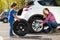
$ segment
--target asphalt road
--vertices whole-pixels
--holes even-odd
[[[6,23],[0,22],[0,40],[1,40],[2,37],[3,39],[4,40],[59,40],[60,38],[60,29],[58,32],[50,34],[38,33],[40,34],[27,34],[27,35],[23,37],[18,37],[20,36],[14,35],[17,36],[13,38],[9,37],[9,23]]]

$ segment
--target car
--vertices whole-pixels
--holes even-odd
[[[33,5],[29,5],[23,8],[23,11],[20,12],[22,12],[20,16],[18,14],[17,17],[18,17],[22,20],[18,21],[15,19],[16,20],[13,25],[14,25],[13,29],[14,33],[18,35],[19,36],[23,36],[30,32],[39,33],[43,31],[45,26],[46,25],[42,25],[41,23],[44,19],[43,18],[43,10],[44,8],[48,8],[54,15],[58,24],[60,24],[60,19],[59,21],[60,17],[60,14],[59,16],[60,11],[60,7],[59,6],[54,4],[50,4],[46,2],[45,3],[44,5],[44,1],[38,0],[34,0],[33,2],[29,2]],[[18,11],[18,13],[19,13],[19,12]]]
[[[1,14],[0,16],[0,20],[4,22],[2,23],[8,23],[8,17],[9,13],[8,10],[4,10]]]

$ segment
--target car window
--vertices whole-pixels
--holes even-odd
[[[50,0],[51,1],[43,0],[42,1],[38,1],[39,4],[45,6],[60,6],[58,3],[58,1]]]
[[[44,1],[38,1],[39,4],[44,6],[45,5],[46,5]]]
[[[10,14],[7,12],[3,12],[2,16],[3,15],[5,15],[5,16]]]

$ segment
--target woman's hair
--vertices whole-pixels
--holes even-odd
[[[50,12],[48,8],[43,9],[46,10],[49,12]]]
[[[11,6],[11,8],[15,7],[17,4],[16,3],[12,3]]]
[[[44,10],[47,10],[49,12],[51,11],[47,8],[46,7],[43,11],[43,12],[45,15]]]

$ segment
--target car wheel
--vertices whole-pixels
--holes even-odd
[[[13,25],[14,26],[13,29],[14,33],[19,36],[23,36],[27,34],[29,31],[29,25],[27,21],[23,19],[19,20],[21,21],[15,21]]]
[[[29,23],[31,28],[30,27],[31,32],[33,32],[37,33],[43,31],[44,27],[43,28],[43,24],[41,24],[43,20],[42,18],[38,17],[35,17],[31,18]]]
[[[6,19],[5,17],[3,20],[3,23],[7,23],[8,21],[7,17]]]

